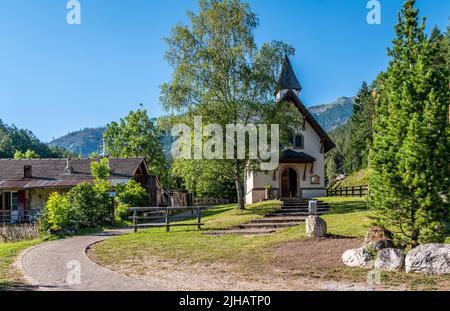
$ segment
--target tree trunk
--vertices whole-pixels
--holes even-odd
[[[238,203],[238,209],[241,210],[245,210],[245,206],[243,190],[243,185],[241,181],[241,173],[240,162],[238,159],[235,163],[235,167],[234,176],[236,189],[237,193]]]

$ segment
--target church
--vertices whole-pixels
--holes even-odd
[[[291,129],[289,147],[283,148],[278,168],[272,171],[254,172],[247,170],[245,174],[245,193],[246,204],[252,204],[263,200],[276,199],[308,199],[326,196],[325,179],[325,154],[336,146],[327,134],[321,127],[302,102],[299,97],[302,88],[294,72],[290,61],[286,57],[279,79],[279,86],[280,90],[277,95],[277,102],[288,102],[295,106],[303,117],[303,124],[292,124]]]

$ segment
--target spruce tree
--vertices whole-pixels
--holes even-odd
[[[368,157],[369,147],[373,139],[372,122],[374,110],[374,103],[375,101],[373,92],[373,88],[366,83],[364,81],[355,99],[355,104],[353,107],[353,114],[351,120],[351,142],[350,151],[347,157],[351,162],[348,164],[352,166],[352,171],[357,171],[368,166]]]
[[[380,93],[373,124],[374,130],[374,140],[371,152],[371,164],[373,173],[370,184],[371,188],[371,198],[377,223],[395,231],[397,238],[405,244],[414,247],[421,243],[442,242],[444,238],[449,211],[449,207],[444,198],[449,195],[449,169],[448,160],[450,156],[448,113],[448,71],[443,60],[440,66],[436,66],[439,51],[433,41],[428,39],[424,33],[425,19],[419,24],[418,11],[414,6],[416,0],[407,0],[404,4],[395,28],[397,36],[388,52],[392,59],[380,87]]]

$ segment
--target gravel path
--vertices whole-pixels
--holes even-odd
[[[115,230],[98,234],[82,236],[49,242],[32,248],[22,253],[16,261],[16,265],[24,275],[27,281],[32,285],[39,288],[40,290],[75,291],[137,291],[160,290],[142,281],[125,276],[107,269],[95,263],[88,258],[86,254],[86,249],[91,245],[117,235],[126,234],[132,231],[128,230]]]

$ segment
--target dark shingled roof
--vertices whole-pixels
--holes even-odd
[[[316,132],[319,136],[324,144],[324,153],[326,153],[336,147],[336,146],[326,132],[322,128],[306,107],[302,102],[295,92],[289,89],[282,97],[279,101],[285,101],[292,102],[306,119]]]
[[[286,90],[290,89],[298,91],[301,91],[302,88],[295,74],[290,61],[288,57],[286,57],[282,67],[282,70],[279,79],[279,89],[281,90],[286,89]]]
[[[64,172],[67,163],[67,159],[42,159],[22,160],[0,159],[0,189],[5,188],[15,188],[62,187],[70,187],[75,185],[84,181],[88,182],[94,179],[90,172],[90,163],[96,160],[90,159],[71,159],[70,164],[74,171],[69,175],[65,175]],[[109,163],[111,171],[109,178],[111,181],[129,179],[133,178],[137,170],[142,164],[146,165],[144,158],[110,158]],[[24,166],[32,166],[32,179],[24,179]]]
[[[297,152],[293,150],[288,149],[288,150],[283,151],[280,161],[282,163],[312,163],[316,161],[317,160],[313,157],[308,155],[308,154],[301,152]]]

